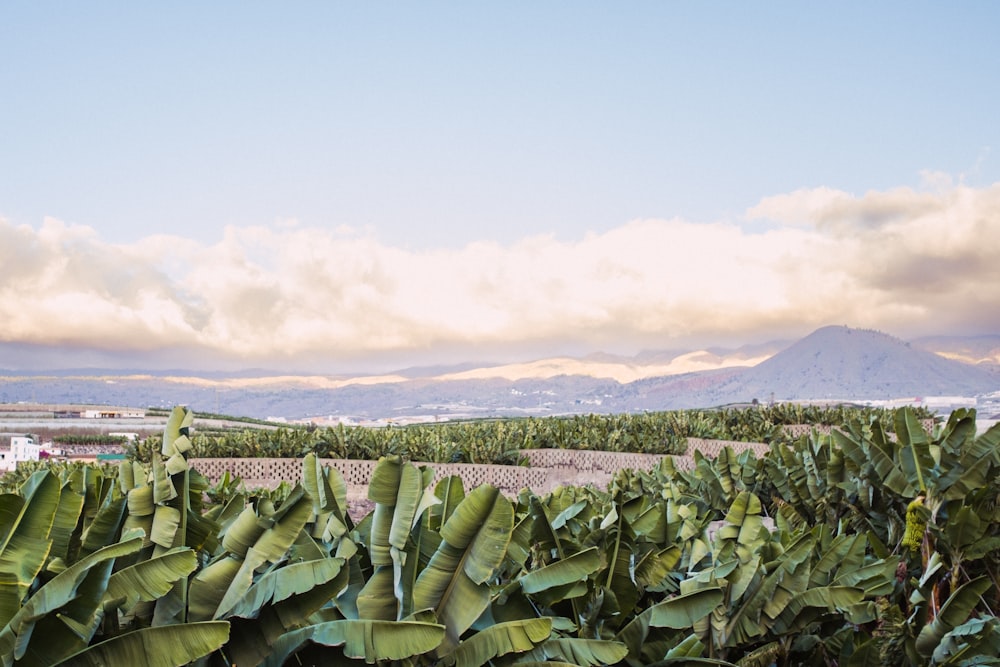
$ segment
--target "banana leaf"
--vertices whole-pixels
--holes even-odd
[[[245,506],[242,511],[236,516],[226,528],[222,540],[223,548],[240,558],[244,558],[248,549],[255,544],[266,529],[265,525],[259,518],[253,508]]]
[[[316,586],[333,580],[341,571],[345,561],[338,558],[326,558],[324,559],[290,564],[267,573],[256,582],[230,613],[231,616],[251,617],[266,604],[277,603],[296,595],[304,593]]]
[[[72,560],[70,553],[70,545],[78,535],[81,516],[86,496],[81,492],[77,492],[74,488],[82,485],[83,477],[83,469],[77,468],[72,474],[71,480],[67,481],[62,487],[57,510],[55,514],[50,534],[52,545],[50,552],[50,558],[60,558],[64,560]]]
[[[484,485],[476,488],[462,501],[440,531],[442,541],[427,566],[419,575],[413,587],[413,609],[434,608],[437,618],[446,626],[445,653],[457,646],[459,637],[469,628],[489,604],[490,592],[486,583],[503,561],[513,529],[513,509],[509,501],[494,487]]]
[[[552,621],[548,618],[535,618],[495,624],[473,635],[460,643],[454,652],[445,659],[445,664],[457,667],[480,667],[495,658],[513,653],[519,653],[531,650],[538,644],[549,637],[552,629]]]
[[[0,517],[3,521],[3,539],[0,543],[0,572],[4,584],[0,589],[0,623],[5,624],[13,618],[45,563],[53,543],[49,536],[59,505],[61,493],[61,485],[57,477],[48,471],[37,471],[21,487],[22,498],[12,495],[0,495]]]
[[[231,625],[230,638],[224,649],[231,664],[250,667],[268,659],[275,650],[274,645],[286,634],[323,620],[336,620],[341,618],[328,604],[348,583],[349,571],[341,566],[335,575],[330,567],[331,563],[316,561],[313,571],[315,579],[310,578],[308,569],[292,573],[285,577],[271,577],[258,595],[253,587],[248,597],[255,598],[247,602],[244,608],[234,610],[242,616],[231,615],[228,619]],[[275,574],[292,566],[287,566],[268,574]],[[272,589],[274,594],[269,597],[267,593]]]
[[[598,547],[592,547],[525,574],[516,580],[525,594],[532,594],[584,580],[599,570],[602,562]]]
[[[834,430],[831,434],[834,444],[842,450],[859,469],[863,470],[870,465],[878,478],[885,487],[900,496],[910,498],[916,496],[916,488],[912,486],[908,478],[886,450],[891,448],[888,444],[883,448],[873,441],[846,435],[839,430]],[[873,439],[883,439],[884,435],[880,426],[877,422],[873,425]]]
[[[97,615],[110,572],[110,566],[116,558],[136,553],[141,548],[142,538],[137,537],[111,545],[81,559],[58,574],[34,592],[24,605],[0,631],[0,654],[6,667],[14,660],[20,660],[28,650],[36,625],[51,615],[59,612],[72,603],[77,602],[73,615],[78,621],[83,615],[92,616]],[[49,636],[41,636],[38,645],[49,660],[65,648],[71,648],[64,655],[78,649],[81,642],[84,646],[91,639],[64,632]],[[106,563],[109,567],[96,579],[87,580],[91,570]],[[79,606],[87,602],[91,603],[92,609],[83,611]]]
[[[599,665],[612,665],[622,660],[628,654],[628,650],[624,644],[618,641],[568,638],[558,638],[547,640],[523,656],[518,662],[539,662],[551,660],[562,661],[582,667],[595,667]]]
[[[778,635],[801,631],[813,619],[827,612],[839,612],[846,614],[864,598],[864,591],[859,588],[843,586],[827,586],[809,589],[792,597],[776,619],[771,628],[772,632]]]
[[[197,568],[197,554],[188,547],[177,547],[161,555],[120,570],[111,575],[104,597],[106,601],[119,600],[124,601],[116,606],[127,613],[139,602],[147,602],[154,601],[169,591],[175,581],[187,576]]]
[[[211,618],[224,619],[253,585],[255,571],[267,563],[276,563],[285,558],[290,547],[297,541],[312,513],[312,502],[305,494],[301,486],[297,485],[277,511],[267,518],[270,524],[247,550],[244,558],[238,560],[241,567],[232,575],[231,564],[221,566],[217,574],[213,573],[212,579],[195,576],[199,588],[226,584],[225,592]],[[198,590],[199,603],[198,608],[199,615],[204,613],[204,605],[218,594],[217,590]],[[231,580],[225,582],[231,573]]]
[[[935,458],[935,450],[939,449],[939,445],[932,445],[929,437],[911,409],[905,408],[894,413],[894,420],[897,439],[897,453],[901,467],[912,484],[915,480],[918,489],[922,492],[926,491],[932,479],[940,454]]]
[[[998,664],[1000,660],[993,656],[1000,656],[1000,619],[991,616],[987,618],[973,619],[956,627],[945,635],[933,654],[931,661],[933,665],[953,665]]]
[[[391,660],[403,660],[429,653],[437,648],[445,634],[444,626],[425,622],[358,620],[336,620],[309,626],[287,633],[275,642],[272,654],[262,663],[263,667],[281,667],[287,659],[309,641],[328,646],[342,646],[345,657],[362,659],[369,663]]]
[[[417,515],[424,492],[423,475],[413,464],[403,462],[397,457],[384,457],[376,464],[368,489],[368,497],[377,504],[371,530],[370,557],[373,565],[392,565],[394,561],[389,551],[394,548],[399,552],[405,549],[406,541]]]
[[[722,590],[717,588],[705,588],[693,592],[680,595],[668,599],[649,608],[650,614],[649,624],[653,627],[663,627],[677,629],[683,629],[691,627],[694,623],[703,618],[722,602],[723,596]]]
[[[637,585],[646,590],[657,592],[662,592],[675,584],[668,578],[682,559],[682,551],[678,546],[672,545],[664,549],[656,551],[651,551],[641,557],[635,566],[635,581]]]
[[[989,577],[984,575],[965,583],[953,592],[942,606],[934,620],[922,628],[916,640],[915,648],[921,656],[927,657],[931,656],[946,634],[962,623],[966,622],[980,601],[981,597],[992,585]]]
[[[181,667],[210,654],[224,645],[229,635],[229,624],[224,621],[210,621],[146,628],[126,633],[89,647],[68,657],[55,667],[106,667],[110,665],[143,665],[147,667]]]
[[[174,406],[165,424],[161,447],[161,454],[165,457],[170,457],[188,450],[191,445],[188,439],[189,430],[194,421],[194,414],[186,406]]]
[[[428,515],[429,523],[429,528],[435,531],[439,531],[442,525],[447,522],[454,510],[466,496],[463,483],[460,477],[456,475],[450,475],[440,480],[435,487],[434,494],[441,502],[430,508]]]
[[[356,601],[359,619],[391,621],[399,620],[402,610],[400,601],[397,597],[392,566],[378,566],[373,572],[359,592]]]
[[[625,645],[630,663],[641,660],[643,647],[650,639],[653,634],[660,636],[664,634],[662,630],[651,631],[650,627],[680,630],[689,629],[722,603],[724,596],[722,589],[715,587],[707,587],[670,598],[651,607],[638,614],[617,633],[615,639]]]

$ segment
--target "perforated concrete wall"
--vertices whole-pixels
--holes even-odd
[[[613,473],[621,469],[636,469],[651,470],[667,455],[579,450],[547,449],[526,449],[519,452],[529,459],[532,467],[543,467],[561,470]]]
[[[589,470],[593,467],[589,456],[595,452],[560,449],[525,449],[518,452],[527,457],[532,467],[557,468],[566,468],[578,470]]]
[[[757,457],[762,457],[770,450],[770,446],[765,443],[744,442],[696,438],[688,438],[688,453],[692,453],[696,450],[709,457],[716,457],[724,448],[728,446],[737,454],[748,449],[753,451]]]
[[[547,487],[548,469],[497,465],[418,463],[434,470],[434,483],[450,475],[458,475],[467,490],[483,484],[490,484],[505,492],[516,494],[523,488],[537,490]],[[241,478],[249,486],[272,486],[282,480],[293,483],[302,479],[302,459],[281,458],[265,459],[240,458],[236,459],[200,458],[190,460],[190,464],[212,482],[217,482],[226,471]],[[321,465],[334,467],[340,472],[349,486],[367,486],[377,462],[361,460],[320,459]]]
[[[434,484],[450,474],[459,476],[467,490],[488,483],[509,495],[515,495],[525,488],[539,494],[547,493],[561,485],[586,485],[605,486],[615,472],[625,468],[651,470],[667,455],[561,450],[524,450],[532,462],[532,467],[471,464],[415,463],[431,468],[434,472]],[[302,459],[281,458],[199,458],[189,460],[190,464],[213,483],[217,482],[226,471],[239,478],[250,488],[275,486],[281,481],[295,483],[302,478]],[[320,459],[321,465],[334,467],[342,474],[347,485],[356,489],[368,486],[376,461],[333,459]],[[695,463],[691,456],[672,456],[676,469],[691,470]]]
[[[794,438],[798,438],[805,435],[809,435],[813,430],[823,434],[830,434],[834,427],[829,425],[795,424],[793,425],[785,425],[782,427],[785,432]],[[935,419],[925,419],[920,421],[922,428],[929,434],[933,433],[935,423]]]

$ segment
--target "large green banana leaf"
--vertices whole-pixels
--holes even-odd
[[[269,525],[256,539],[253,546],[247,549],[246,556],[240,560],[240,567],[229,581],[217,579],[218,571],[214,572],[213,578],[196,576],[191,588],[193,596],[196,580],[199,587],[214,588],[215,593],[225,590],[214,613],[212,618],[221,619],[228,615],[229,611],[237,605],[253,584],[255,571],[267,563],[276,563],[283,559],[291,545],[296,541],[306,524],[312,513],[312,503],[301,487],[297,485],[277,511],[269,517],[262,517]],[[198,592],[203,603],[213,598],[213,590],[204,590]]]
[[[269,658],[284,635],[315,623],[319,620],[313,616],[325,607],[332,612],[328,605],[347,584],[349,572],[341,559],[326,558],[318,560],[292,564],[265,574],[249,592],[242,604],[237,606],[229,618],[231,625],[230,640],[224,649],[232,663],[252,667]]]
[[[82,541],[79,555],[83,556],[92,553],[109,544],[115,542],[120,531],[128,530],[129,526],[124,525],[128,521],[123,522],[126,516],[128,498],[124,496],[115,497],[109,493],[101,503],[89,525],[82,534]],[[144,542],[148,543],[148,531],[143,527],[143,532],[146,537]]]
[[[252,617],[267,604],[280,602],[293,596],[307,592],[317,585],[325,583],[335,578],[342,570],[344,563],[343,559],[335,558],[327,558],[318,560],[290,564],[267,573],[261,577],[231,611],[230,616]]]
[[[941,642],[944,635],[966,621],[980,601],[981,597],[993,585],[988,576],[981,576],[966,583],[954,591],[942,607],[933,621],[922,628],[916,640],[915,646],[918,653],[925,657],[929,657]]]
[[[253,508],[246,506],[228,525],[222,538],[222,546],[237,558],[245,558],[248,549],[253,546],[267,528],[265,522],[261,521]]]
[[[367,496],[377,504],[372,516],[369,540],[369,556],[375,571],[358,595],[357,604],[360,617],[375,620],[398,620],[411,608],[410,599],[412,577],[416,564],[413,559],[418,557],[417,550],[408,540],[424,509],[439,502],[432,492],[425,489],[427,481],[423,472],[411,463],[404,462],[397,456],[381,458],[374,469]]]
[[[480,667],[495,658],[513,653],[519,653],[531,650],[541,642],[549,638],[552,628],[551,618],[535,618],[495,624],[475,634],[461,642],[455,651],[444,660],[445,664],[457,667]]]
[[[303,485],[307,493],[313,499],[313,511],[316,516],[312,536],[334,547],[353,525],[347,512],[347,486],[341,473],[335,467],[323,467],[314,453],[310,452],[303,460]]]
[[[432,507],[429,513],[429,526],[432,530],[439,531],[442,525],[447,522],[451,515],[466,495],[463,483],[460,477],[455,474],[444,478],[437,483],[434,490],[435,495],[441,502]]]
[[[127,613],[139,602],[151,602],[166,594],[177,580],[187,576],[197,568],[197,554],[188,547],[177,547],[167,552],[118,571],[110,576],[104,598],[108,601],[121,600],[116,606]]]
[[[401,660],[429,653],[439,646],[445,634],[444,626],[425,622],[399,621],[353,620],[328,621],[285,634],[274,645],[274,653],[261,664],[265,667],[281,667],[289,657],[309,641],[328,646],[342,646],[345,657],[362,659],[369,663],[392,660]]]
[[[928,435],[916,417],[912,410],[906,409],[895,412],[894,421],[897,439],[897,454],[901,467],[909,480],[921,492],[925,492],[934,476],[934,469],[940,460],[940,445],[932,445]]]
[[[763,508],[760,500],[756,495],[749,492],[744,491],[739,493],[731,505],[723,526],[718,531],[716,539],[723,547],[730,546],[744,563],[751,558],[754,544],[759,544],[761,532],[766,532],[762,517]]]
[[[722,589],[715,587],[706,587],[668,599],[650,607],[637,615],[619,631],[615,639],[625,645],[630,663],[635,664],[642,661],[642,649],[650,639],[651,634],[664,635],[662,631],[651,631],[650,627],[678,630],[690,629],[696,622],[704,618],[722,603],[724,596]]]
[[[98,614],[103,613],[101,604],[113,562],[117,558],[134,554],[141,548],[141,536],[109,546],[81,559],[61,572],[33,593],[24,605],[0,631],[0,656],[5,667],[24,657],[30,646],[37,657],[36,664],[49,664],[78,650],[89,642],[99,622]],[[75,622],[78,630],[82,631],[87,624],[89,635],[83,636],[70,632],[41,633],[37,641],[33,641],[36,625],[56,618],[55,614],[61,614]],[[92,570],[96,570],[96,576],[90,577]]]
[[[696,622],[706,616],[722,602],[723,596],[721,589],[715,588],[705,588],[670,598],[649,608],[650,616],[649,625],[653,627],[662,627],[676,629],[685,629],[690,627]]]
[[[859,588],[843,586],[828,586],[808,589],[797,594],[790,599],[772,625],[771,630],[776,635],[790,634],[799,631],[814,619],[826,612],[840,612],[847,613],[864,598],[864,591]]]
[[[176,405],[171,411],[164,428],[161,453],[165,457],[169,458],[187,452],[192,446],[189,436],[190,429],[194,421],[194,413],[186,407]]]
[[[52,544],[50,533],[60,502],[61,486],[57,477],[49,471],[38,471],[26,480],[21,489],[21,497],[7,494],[0,496],[0,532],[3,536],[0,546],[0,624],[7,624],[18,611],[29,590],[48,558]]]
[[[388,621],[399,620],[403,610],[402,603],[397,596],[393,567],[383,565],[376,568],[358,593],[356,600],[359,619],[379,620]]]
[[[874,471],[875,475],[885,487],[900,496],[911,498],[916,495],[917,487],[912,486],[905,473],[895,462],[891,453],[893,449],[880,426],[876,421],[872,428],[872,440],[845,434],[839,430],[834,430],[831,435],[835,446],[842,450],[862,477],[867,477],[866,470],[870,468]]]
[[[832,540],[823,551],[819,559],[813,565],[809,583],[811,587],[828,585],[832,582],[835,572],[845,572],[856,570],[862,563],[864,559],[867,536],[858,534],[854,535],[841,534]],[[816,528],[828,530],[824,527]]]
[[[943,436],[941,474],[936,484],[946,500],[963,500],[969,493],[987,486],[996,472],[996,468],[1000,461],[1000,425],[995,425],[977,437],[975,415],[975,411],[956,411],[950,417]]]
[[[145,667],[181,667],[210,654],[224,645],[229,635],[229,624],[223,620],[146,628],[126,633],[89,647],[69,656],[57,665],[64,667],[107,667],[113,665],[141,665]]]
[[[419,575],[413,588],[413,605],[414,609],[433,608],[439,621],[448,629],[444,644],[444,654],[457,646],[459,638],[483,612],[489,603],[490,591],[486,583],[503,561],[513,529],[513,509],[510,502],[495,487],[484,485],[476,488],[462,501],[440,531],[442,541],[427,566]]]
[[[398,457],[381,457],[373,471],[368,490],[368,498],[377,504],[372,526],[369,553],[373,566],[392,565],[394,560],[389,552],[393,549],[398,553],[404,550],[406,541],[415,519],[424,492],[423,475],[413,464],[404,462]]]
[[[744,667],[744,665],[731,662],[719,659],[687,656],[678,656],[676,657],[670,657],[647,665],[644,667]]]
[[[197,511],[201,506],[199,481],[203,481],[200,475],[192,475],[184,454],[192,448],[189,432],[194,420],[194,414],[185,407],[176,406],[172,411],[165,425],[162,442],[161,456],[153,456],[151,461],[154,510],[151,523],[147,526],[150,541],[154,544],[153,555],[160,555],[175,547],[188,545],[188,518],[192,508]],[[163,625],[186,622],[188,618],[188,606],[189,583],[185,577],[174,582],[170,590],[156,600],[154,607],[153,625]]]
[[[342,502],[337,502],[342,499],[337,498],[326,474],[315,453],[309,452],[303,459],[303,485],[307,493],[312,499],[314,507],[314,513],[318,515],[346,503],[346,494]]]
[[[84,490],[85,476],[85,468],[76,468],[70,475],[68,480],[62,484],[58,507],[54,517],[50,535],[52,542],[52,547],[50,551],[50,558],[58,558],[64,562],[74,560],[76,553],[70,554],[71,543],[79,536],[81,515],[87,495]]]
[[[214,616],[219,605],[243,564],[243,559],[235,557],[230,554],[224,554],[199,571],[190,581],[188,601],[189,606],[188,613],[189,621],[211,620]]]
[[[663,592],[675,584],[668,578],[682,559],[682,550],[676,544],[663,549],[651,551],[642,556],[635,565],[635,583],[645,590],[655,592]]]
[[[1000,661],[992,656],[1000,656],[1000,619],[994,616],[984,618],[972,619],[956,627],[944,635],[931,657],[931,664],[954,667],[965,667],[976,664],[995,664]]]
[[[599,665],[612,665],[622,660],[628,654],[628,650],[623,643],[615,641],[572,638],[556,638],[547,640],[518,659],[515,664],[523,662],[536,662],[552,660],[562,661],[582,667],[595,667]]]
[[[515,581],[526,594],[534,594],[550,589],[585,580],[600,569],[602,562],[601,554],[597,547],[591,547],[566,558],[558,560],[550,564],[528,572]]]

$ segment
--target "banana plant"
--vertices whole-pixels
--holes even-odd
[[[357,606],[360,618],[375,620],[401,620],[415,609],[411,596],[420,553],[419,545],[410,535],[415,530],[420,530],[420,518],[426,509],[439,501],[432,491],[426,488],[433,475],[429,469],[421,470],[411,463],[404,462],[397,456],[381,458],[373,471],[367,495],[375,504],[369,532],[368,555],[374,571],[357,597]]]
[[[445,635],[438,650],[439,655],[448,655],[458,646],[460,638],[489,606],[491,597],[490,581],[504,560],[513,530],[514,513],[511,503],[495,487],[484,485],[476,488],[462,500],[440,530],[441,542],[425,568],[418,575],[413,586],[412,604],[414,609],[432,609],[437,622],[445,626]]]
[[[60,503],[62,489],[57,477],[47,471],[37,471],[22,485],[21,494],[0,494],[0,583],[0,623],[7,624],[21,609],[37,577],[46,563],[53,543],[51,532]]]
[[[127,609],[139,602],[156,600],[196,567],[194,555],[187,547],[154,558],[140,566],[112,573],[116,560],[137,554],[142,547],[142,535],[135,534],[85,556],[62,571],[35,591],[0,631],[0,652],[4,667],[15,665],[55,665],[65,660],[85,665],[89,656],[108,655],[124,660],[134,639],[97,648],[103,643],[91,645],[99,630],[108,628],[103,622],[107,614],[116,615],[119,608]],[[162,636],[178,646],[165,646],[159,664],[180,665],[204,656],[220,647],[228,637],[228,623],[209,626],[194,624],[173,627]],[[106,641],[115,642],[126,636],[138,639],[149,634],[153,627],[131,633],[116,634]]]
[[[898,560],[874,558],[868,554],[867,540],[863,537],[845,535],[834,538],[824,525],[788,536],[767,531],[762,522],[763,505],[754,495],[744,492],[734,501],[723,525],[713,539],[712,564],[680,583],[683,594],[717,586],[722,592],[722,600],[707,618],[694,624],[695,634],[706,641],[711,657],[725,660],[755,650],[762,656],[789,656],[797,647],[793,640],[803,635],[822,636],[835,629],[875,620],[874,599],[892,593]],[[816,633],[822,625],[825,632]]]

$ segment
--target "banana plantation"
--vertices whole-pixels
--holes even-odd
[[[393,426],[378,428],[339,425],[320,429],[286,428],[274,430],[200,431],[192,436],[194,458],[301,457],[310,452],[322,458],[376,460],[383,456],[397,455],[410,460],[439,463],[470,463],[512,465],[520,463],[519,450],[541,448],[665,454],[684,454],[690,437],[764,443],[792,440],[783,427],[796,424],[841,425],[852,419],[864,422],[879,421],[888,432],[894,429],[893,414],[890,410],[844,406],[827,407],[780,404],[747,409],[693,410],[611,415],[584,415]],[[135,457],[146,461],[162,444],[155,438],[141,444],[125,448]],[[923,408],[914,413],[923,420],[934,415]]]
[[[214,488],[186,460],[193,450],[191,412],[175,408],[156,452],[112,467],[54,464],[26,474],[0,498],[0,655],[4,665],[296,665],[588,666],[1000,665],[1000,426],[977,436],[974,411],[958,410],[928,433],[911,409],[850,420],[832,433],[773,440],[765,456],[725,449],[714,459],[696,453],[694,469],[678,470],[668,457],[653,471],[620,470],[607,488],[562,487],[542,497],[526,489],[512,498],[487,485],[467,490],[456,476],[431,485],[432,471],[396,454],[380,458],[367,492],[374,509],[361,519],[348,514],[344,478],[309,449],[304,455],[303,476],[270,490],[249,490],[229,481]]]

